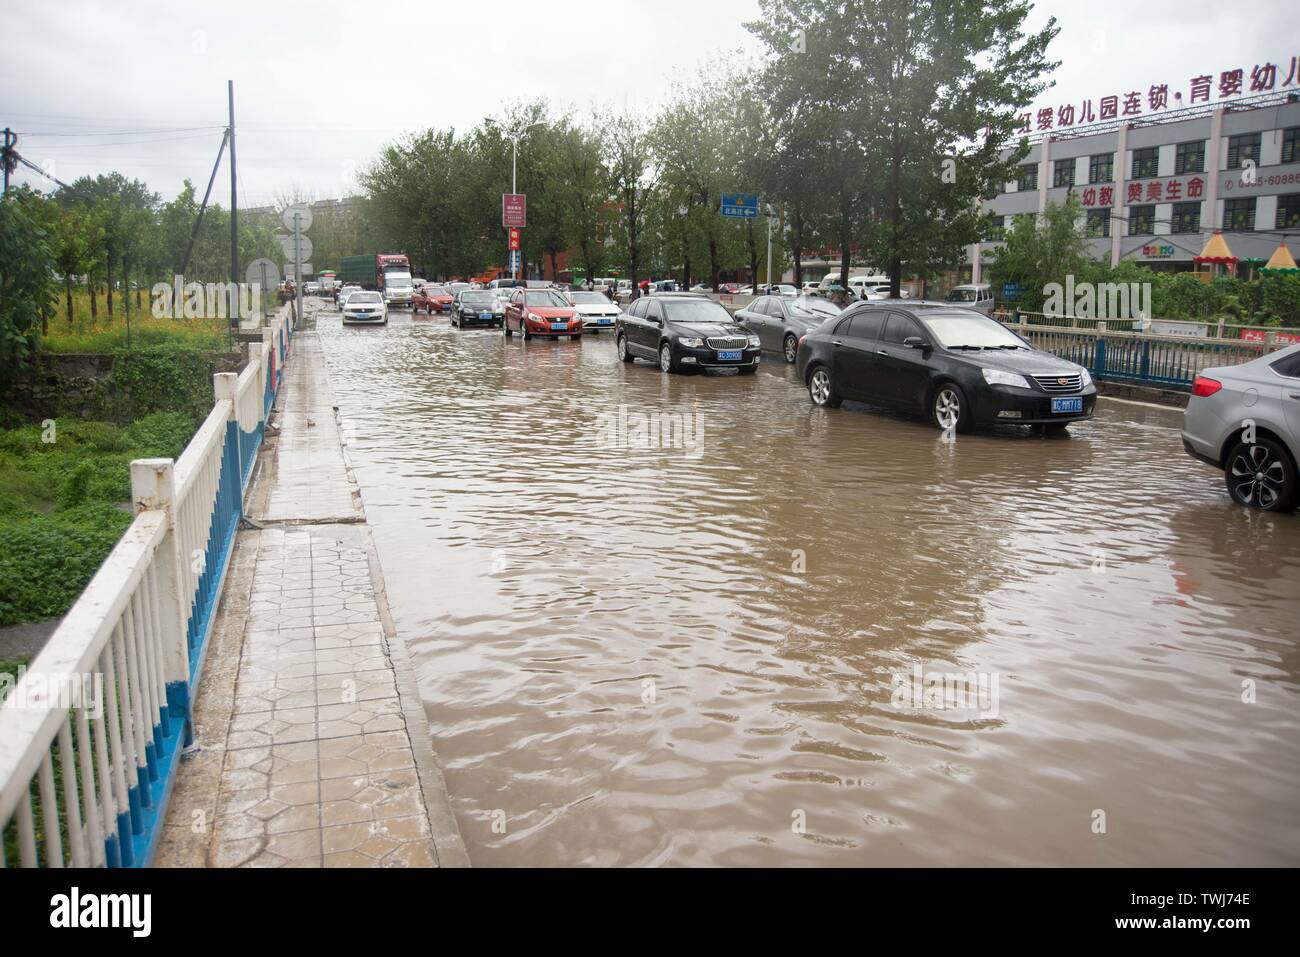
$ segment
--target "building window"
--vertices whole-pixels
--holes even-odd
[[[1092,155],[1089,160],[1089,184],[1107,183],[1113,181],[1114,153]]]
[[[1005,238],[1005,216],[992,216],[989,220],[985,233],[985,241],[990,242],[1002,242]]]
[[[1017,191],[1034,191],[1038,189],[1038,166],[1035,164],[1026,164],[1019,167],[1017,182]]]
[[[1188,173],[1203,173],[1205,169],[1205,140],[1179,143],[1176,148],[1175,175],[1182,175]]]
[[[1300,228],[1300,193],[1291,194],[1278,196],[1278,202],[1276,216],[1275,229],[1291,229]]]
[[[1154,235],[1155,205],[1146,205],[1129,207],[1129,236]]]
[[[1252,133],[1229,137],[1228,144],[1227,166],[1230,170],[1239,168],[1248,160],[1258,165],[1260,153],[1261,133]]]
[[[1101,237],[1110,237],[1110,231],[1111,209],[1092,209],[1087,211],[1086,218],[1086,235],[1094,238]]]
[[[1133,150],[1132,172],[1131,179],[1152,178],[1158,176],[1158,163],[1159,151],[1157,146],[1152,148],[1137,149]]]
[[[1223,229],[1233,231],[1249,231],[1255,229],[1255,212],[1256,202],[1254,198],[1238,199],[1226,200],[1224,206],[1224,216]]]
[[[1073,158],[1054,161],[1053,187],[1073,187],[1076,162]]]
[[[1176,234],[1183,233],[1196,233],[1200,231],[1200,216],[1201,202],[1189,202],[1173,204],[1172,211],[1171,232]]]
[[[1280,163],[1291,163],[1300,160],[1300,127],[1294,127],[1284,130],[1283,135]]]

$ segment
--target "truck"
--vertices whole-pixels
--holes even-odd
[[[319,273],[317,277],[321,293],[327,296],[332,295],[334,289],[337,283],[336,273],[330,269]]]
[[[368,290],[379,291],[390,306],[411,306],[413,295],[411,268],[408,256],[404,254],[386,254],[377,253],[355,256],[345,256],[340,259],[339,280],[344,283],[354,283]]]

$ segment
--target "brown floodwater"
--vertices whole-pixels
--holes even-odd
[[[814,409],[790,368],[773,358],[754,376],[665,376],[648,363],[620,364],[609,336],[531,343],[397,313],[388,329],[345,328],[325,313],[318,326],[397,625],[415,660],[420,688],[465,843],[475,865],[1251,865],[1300,863],[1300,515],[1268,516],[1232,506],[1218,474],[1183,454],[1178,411],[1103,400],[1096,418],[1055,439],[1013,429],[947,439],[925,423],[851,404],[837,410]],[[650,449],[635,413],[656,414],[663,447],[689,423],[691,443]]]

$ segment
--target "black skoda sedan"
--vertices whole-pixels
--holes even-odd
[[[829,322],[800,339],[797,368],[815,405],[834,408],[847,399],[924,414],[941,430],[967,431],[980,424],[1026,424],[1057,432],[1093,414],[1097,393],[1089,372],[1081,366],[1036,349],[1009,328],[974,311],[934,302],[868,301],[847,309],[838,321]]]
[[[616,352],[622,362],[631,363],[637,357],[656,361],[664,373],[694,370],[736,368],[742,376],[756,373],[761,356],[760,339],[734,321],[726,309],[717,302],[700,295],[668,293],[639,298],[615,321]]]

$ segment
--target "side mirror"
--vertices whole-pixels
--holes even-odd
[[[921,337],[915,336],[911,336],[904,339],[903,344],[905,347],[924,350],[929,349],[929,345],[926,340]]]

